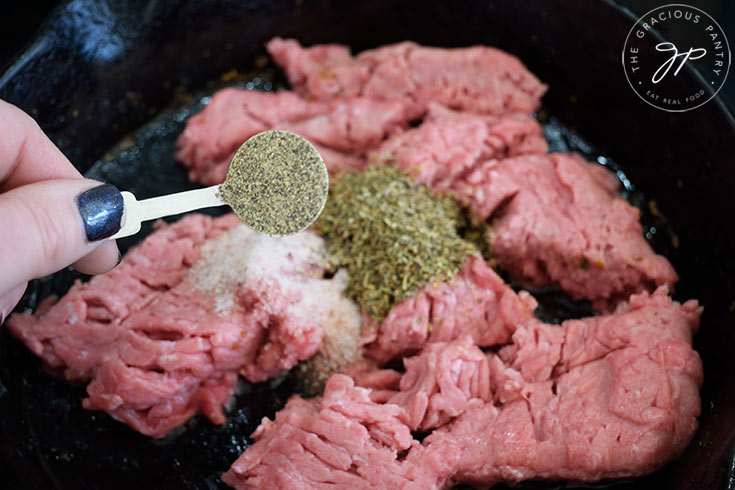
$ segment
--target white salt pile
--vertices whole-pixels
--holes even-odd
[[[215,312],[225,314],[238,306],[235,295],[239,285],[254,281],[276,282],[286,296],[293,299],[288,308],[288,314],[306,318],[320,326],[324,333],[322,351],[300,368],[300,372],[309,379],[313,388],[319,386],[334,372],[344,371],[359,356],[359,346],[361,315],[355,303],[344,296],[343,292],[347,281],[347,271],[341,270],[330,279],[322,277],[328,265],[324,240],[309,230],[292,235],[276,237],[258,233],[241,224],[202,245],[200,258],[189,271],[189,279],[196,289],[212,297],[215,303]]]

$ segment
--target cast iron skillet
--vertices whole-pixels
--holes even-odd
[[[544,114],[555,116],[546,129],[552,134],[560,121],[556,142],[589,154],[611,156],[625,171],[628,179],[645,192],[646,202],[635,191],[629,194],[645,210],[652,199],[668,220],[668,225],[653,215],[643,214],[655,247],[667,254],[681,276],[676,298],[698,298],[707,307],[695,344],[705,363],[701,428],[682,457],[650,477],[583,486],[634,489],[733,488],[732,453],[735,436],[735,366],[731,360],[735,347],[735,260],[730,254],[733,241],[735,170],[733,165],[735,120],[718,97],[696,110],[679,114],[664,113],[643,103],[628,87],[619,60],[621,47],[635,17],[614,3],[577,0],[531,0],[523,2],[418,0],[395,3],[388,0],[341,1],[220,0],[127,2],[123,0],[76,0],[57,9],[36,40],[0,79],[0,96],[29,112],[82,172],[136,191],[142,197],[189,187],[184,171],[172,164],[172,144],[187,115],[197,107],[198,95],[234,79],[265,89],[284,83],[276,71],[255,62],[264,54],[263,43],[272,36],[294,37],[305,43],[346,42],[356,51],[406,39],[437,46],[494,45],[515,54],[552,89],[544,99]],[[272,415],[296,387],[288,376],[266,385],[248,386],[236,401],[223,428],[196,417],[182,432],[159,442],[139,435],[101,413],[81,410],[82,390],[46,375],[35,357],[2,330],[0,334],[0,480],[2,488],[183,488],[204,489],[224,487],[217,477],[247,447],[247,436],[264,415]],[[45,295],[64,292],[75,274],[68,271],[34,283],[19,308],[31,308]],[[525,483],[522,488],[567,488],[572,485]],[[689,72],[680,82],[695,87],[697,79]],[[120,242],[125,249],[136,239]],[[679,247],[669,246],[675,234]]]

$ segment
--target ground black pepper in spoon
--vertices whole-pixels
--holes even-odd
[[[225,182],[219,186],[219,195],[223,201],[231,206],[239,218],[247,225],[256,231],[270,235],[289,235],[305,229],[319,216],[326,202],[329,184],[327,171],[324,162],[315,148],[302,137],[286,131],[272,130],[255,135],[244,143],[231,159]]]
[[[133,235],[140,230],[141,222],[209,207],[230,205],[236,214],[246,225],[259,232],[271,235],[287,235],[299,232],[315,221],[324,207],[328,194],[329,180],[325,164],[314,146],[300,136],[286,131],[272,130],[254,135],[240,147],[232,158],[225,182],[219,185],[138,201],[131,192],[122,192],[124,207],[121,230],[112,239]]]

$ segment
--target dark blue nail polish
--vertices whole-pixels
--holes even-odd
[[[77,205],[84,223],[86,235],[89,241],[96,241],[113,235],[120,229],[123,212],[123,198],[120,192],[114,185],[105,184],[85,191],[77,199]]]

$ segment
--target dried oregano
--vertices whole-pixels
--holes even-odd
[[[335,266],[347,268],[350,277],[346,290],[347,295],[376,320],[382,320],[393,305],[411,295],[429,282],[446,280],[455,275],[468,254],[475,253],[476,249],[468,242],[459,237],[456,230],[461,210],[454,200],[447,196],[439,197],[423,186],[417,186],[404,174],[391,166],[373,165],[363,173],[345,172],[333,180],[325,208],[315,225],[318,231],[325,236]]]

